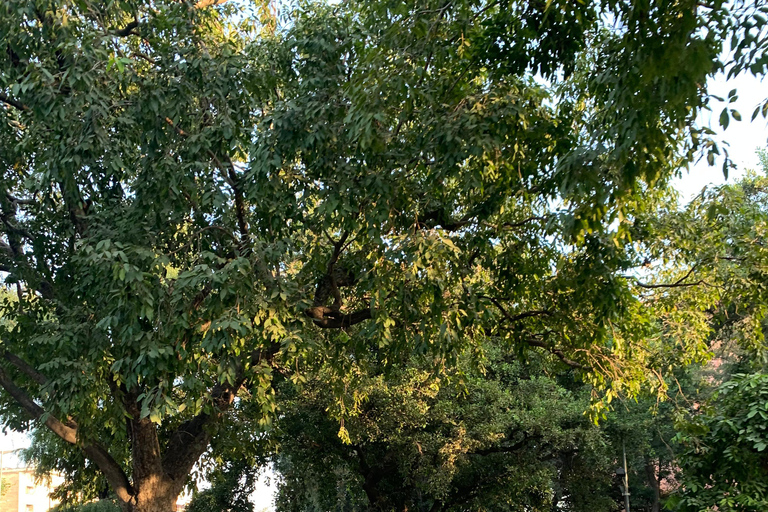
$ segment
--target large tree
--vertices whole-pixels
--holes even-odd
[[[637,212],[656,201],[668,178],[707,146],[713,156],[717,148],[693,122],[707,100],[706,79],[723,67],[717,58],[724,40],[735,34],[737,66],[763,73],[760,6],[668,0],[591,2],[454,0],[303,5],[285,22],[265,5],[247,11],[215,0],[171,1],[8,0],[0,6],[0,272],[16,295],[2,307],[2,419],[12,429],[45,428],[74,454],[54,462],[75,478],[98,469],[125,511],[168,512],[201,455],[226,443],[230,418],[249,401],[260,405],[255,423],[266,422],[274,410],[274,376],[300,379],[305,357],[326,357],[342,377],[362,350],[389,364],[412,352],[430,354],[437,368],[450,363],[477,339],[492,333],[510,345],[548,351],[601,384],[610,379],[619,389],[643,379],[646,360],[630,350],[628,340],[642,342],[644,310],[627,271],[643,263],[630,244]]]

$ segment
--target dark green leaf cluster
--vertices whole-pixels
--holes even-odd
[[[338,434],[338,424],[326,412],[333,400],[319,381],[310,383],[299,393],[293,392],[276,426],[279,448],[275,466],[280,475],[277,508],[284,511],[340,510],[391,510],[442,511],[471,509],[521,511],[568,510],[614,510],[610,495],[612,456],[603,433],[583,415],[590,396],[586,387],[548,377],[541,361],[525,363],[493,349],[483,375],[463,364],[464,374],[437,380],[413,361],[407,368],[399,368],[387,377],[373,375],[364,380],[365,398],[355,413],[343,420],[345,443]]]

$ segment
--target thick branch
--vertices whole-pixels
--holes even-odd
[[[343,303],[339,288],[354,285],[356,281],[354,274],[343,266],[337,265],[340,255],[353,241],[348,242],[349,232],[345,231],[338,240],[333,240],[329,234],[325,233],[334,246],[334,250],[328,264],[326,272],[318,282],[315,292],[313,306],[305,311],[306,315],[312,319],[316,325],[322,328],[345,328],[372,318],[372,311],[368,308],[348,314],[340,312]],[[332,306],[327,306],[328,301],[332,296],[334,300]]]
[[[234,384],[220,383],[213,387],[211,393],[214,409],[212,413],[202,411],[194,417],[180,425],[172,434],[167,444],[162,460],[163,470],[178,485],[184,484],[190,470],[205,451],[210,443],[211,435],[208,429],[209,425],[224,413],[230,409],[237,392],[246,381],[241,370]],[[265,347],[255,350],[250,354],[250,363],[252,367],[266,362],[269,366],[280,349],[280,343],[274,342]]]
[[[19,101],[9,97],[4,93],[0,91],[0,101],[19,110],[24,111],[29,110],[29,107]]]
[[[116,36],[121,37],[126,37],[130,35],[138,35],[133,31],[139,26],[139,22],[136,18],[133,21],[127,24],[124,28],[115,30],[111,33]]]
[[[445,208],[439,208],[441,209],[432,210],[425,213],[420,220],[419,225],[431,229],[440,226],[443,230],[451,232],[460,230],[460,229],[469,225],[472,218],[472,216],[468,214],[459,219],[454,219],[446,212]]]
[[[313,307],[306,311],[307,316],[311,317],[316,325],[322,328],[346,328],[372,318],[372,313],[370,308],[365,309],[348,314],[343,314],[330,308],[322,307]]]
[[[25,412],[35,420],[40,420],[44,418],[43,424],[64,441],[74,445],[79,445],[76,423],[70,420],[69,424],[64,424],[37,404],[26,392],[15,384],[2,367],[0,367],[0,384],[6,391],[22,408]],[[99,467],[120,499],[128,501],[133,492],[127,477],[118,463],[100,446],[94,443],[88,443],[81,446],[86,455]],[[47,381],[47,379],[21,359],[16,356],[6,352],[5,357],[26,374],[38,381]]]
[[[162,465],[165,472],[177,485],[183,485],[190,471],[199,458],[205,451],[210,443],[211,435],[208,429],[208,425],[231,407],[237,392],[246,380],[241,375],[232,386],[227,383],[220,383],[213,387],[211,393],[214,409],[212,413],[202,411],[194,417],[180,425],[172,434],[167,444],[162,460]],[[251,355],[251,364],[257,363],[266,358],[269,362],[279,350],[279,343],[273,343],[265,350],[255,350]]]
[[[39,420],[45,416],[43,423],[54,433],[63,440],[71,444],[77,444],[77,431],[76,427],[72,427],[64,424],[52,415],[47,413],[41,406],[37,405],[31,397],[23,390],[17,386],[7,374],[4,369],[0,367],[0,384],[8,393],[24,410],[29,415],[35,420]]]
[[[243,242],[247,241],[249,236],[248,225],[246,219],[246,213],[242,191],[241,191],[238,183],[239,179],[235,171],[234,163],[228,157],[228,163],[227,172],[229,177],[230,185],[233,190],[235,204],[235,208],[239,231]]]
[[[42,386],[48,384],[48,378],[45,376],[22,359],[14,354],[6,351],[3,357],[23,373]]]
[[[88,444],[83,446],[83,450],[87,457],[95,463],[103,473],[119,500],[126,502],[130,502],[135,492],[125,473],[120,466],[112,457],[108,452],[98,445],[94,444]]]

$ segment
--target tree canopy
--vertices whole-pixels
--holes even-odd
[[[415,361],[386,375],[369,374],[357,388],[367,399],[343,422],[349,438],[347,443],[337,437],[338,424],[327,412],[333,399],[323,388],[323,373],[300,390],[287,390],[281,393],[281,416],[273,435],[279,447],[274,463],[279,480],[276,508],[280,511],[302,512],[323,510],[426,511],[494,510],[505,511],[609,511],[615,508],[610,491],[615,453],[611,453],[609,437],[583,414],[589,403],[589,387],[575,382],[572,375],[565,374],[556,379],[545,375],[550,368],[540,360],[521,361],[498,347],[491,347],[483,373],[467,361],[459,363],[463,379],[454,374],[437,379]]]
[[[686,314],[642,295],[657,286],[637,280],[660,231],[643,215],[669,198],[665,184],[703,151],[713,159],[721,150],[695,116],[712,101],[703,83],[718,71],[765,73],[765,5],[659,1],[457,1],[305,3],[282,18],[260,3],[250,8],[212,0],[170,1],[9,0],[0,4],[0,273],[13,294],[3,305],[0,413],[6,426],[19,431],[44,426],[41,459],[88,484],[93,494],[107,482],[124,511],[168,512],[201,456],[225,449],[241,411],[250,410],[250,443],[274,415],[276,385],[282,378],[301,382],[308,360],[326,360],[338,418],[347,410],[343,392],[354,366],[371,357],[374,364],[395,365],[418,353],[436,369],[451,367],[465,351],[480,359],[483,339],[492,337],[513,350],[533,349],[548,353],[611,396],[646,385],[662,388],[664,364],[697,358],[704,350],[700,302]],[[726,40],[737,50],[729,63],[718,61]],[[681,333],[674,352],[657,340]],[[44,450],[69,450],[69,459]]]

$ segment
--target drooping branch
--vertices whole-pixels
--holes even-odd
[[[77,423],[71,420],[65,424],[46,411],[33,400],[27,392],[18,386],[2,367],[0,367],[0,385],[33,420],[41,420],[45,426],[65,442],[81,447],[86,456],[94,462],[104,474],[121,500],[128,501],[133,494],[133,490],[126,475],[118,463],[99,445],[95,443],[81,443],[78,437]],[[19,357],[6,352],[5,359],[11,362],[22,371],[37,381],[47,381],[47,379]]]
[[[63,440],[71,444],[77,444],[77,428],[63,423],[52,415],[48,413],[40,406],[22,389],[15,384],[2,367],[0,367],[0,384],[6,391],[22,408],[25,412],[35,420],[42,419],[44,424],[54,433]]]

